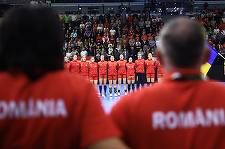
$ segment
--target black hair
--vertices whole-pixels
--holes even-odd
[[[201,57],[205,46],[205,35],[204,28],[199,24],[198,23],[186,18],[176,18],[168,23],[166,29],[164,33],[162,33],[162,44],[166,54],[170,60],[173,65],[180,68],[190,68],[196,65]]]
[[[28,5],[17,8],[14,8],[8,11],[4,16],[0,26],[0,71],[6,71],[12,74],[21,73],[25,73],[29,79],[34,80],[39,78],[48,72],[63,69],[63,50],[62,48],[64,39],[63,35],[62,24],[59,19],[58,15],[51,8],[40,6],[34,6]]]

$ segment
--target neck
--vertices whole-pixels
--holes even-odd
[[[202,75],[200,71],[200,69],[195,69],[191,68],[185,69],[175,68],[177,69],[172,70],[169,72],[167,71],[164,76],[164,80],[178,80],[182,81],[189,80],[201,80],[203,79]]]
[[[197,74],[200,73],[201,73],[200,68],[201,67],[197,68],[178,68],[172,67],[174,68],[166,69],[165,68],[166,73],[171,73],[178,72],[186,74],[196,74],[197,72]]]

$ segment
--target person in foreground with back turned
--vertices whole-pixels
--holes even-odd
[[[123,138],[126,142],[128,146],[134,149],[146,149],[153,148],[162,149],[166,148],[177,149],[192,149],[205,148],[203,149],[215,148],[220,149],[225,148],[225,139],[224,135],[225,125],[225,86],[221,83],[206,80],[205,81],[200,72],[200,68],[209,58],[209,51],[206,47],[204,29],[197,23],[187,18],[176,18],[176,19],[169,21],[162,30],[160,36],[160,45],[158,53],[158,56],[165,70],[165,76],[161,82],[151,87],[143,89],[142,91],[128,95],[119,101],[113,108],[111,112],[111,115],[114,121],[123,133]]]
[[[0,148],[64,148],[77,148],[104,149],[108,148],[113,149],[117,148],[122,149],[126,148],[118,138],[121,134],[114,126],[110,118],[105,115],[102,108],[96,92],[93,86],[88,82],[77,75],[71,74],[64,69],[63,60],[63,37],[62,26],[59,20],[58,15],[49,8],[34,6],[24,6],[19,8],[15,8],[6,13],[0,25],[0,139]]]

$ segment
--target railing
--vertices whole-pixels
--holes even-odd
[[[0,4],[27,4],[31,2],[33,0],[0,0]],[[47,1],[45,0],[35,0],[40,2],[42,1],[43,2]]]
[[[72,6],[79,6],[83,7],[98,6],[104,6],[102,5],[106,6],[110,6],[108,7],[113,6],[120,6],[122,4],[125,6],[130,6],[143,5],[146,3],[144,2],[114,2],[112,3],[54,3],[50,4],[54,7],[55,5],[56,7],[59,6],[65,7],[67,6],[71,7]]]
[[[54,7],[55,5],[56,7],[61,6],[67,7],[72,6],[91,7],[89,6],[104,6],[102,5],[110,7],[111,6],[120,6],[122,4],[125,6],[138,6],[143,5],[147,2],[140,0],[142,1],[136,2],[111,2],[107,3],[109,2],[104,3],[106,2],[98,3],[54,3],[50,4]],[[197,5],[202,5],[207,2],[210,5],[225,5],[225,0],[219,0],[217,1],[194,1],[194,4]],[[168,1],[167,1],[167,2],[171,3]],[[180,3],[182,2],[177,2]]]
[[[194,4],[197,5],[201,5],[207,2],[210,6],[210,4],[216,5],[218,4],[219,5],[225,5],[225,1],[223,0],[219,0],[215,1],[195,1]]]

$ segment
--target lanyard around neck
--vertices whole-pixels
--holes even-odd
[[[178,72],[174,72],[173,74],[172,72],[171,78],[170,76],[171,80],[180,81],[187,81],[190,80],[188,81],[193,80],[191,81],[205,80],[205,78],[200,74],[183,74]]]

